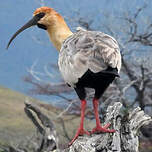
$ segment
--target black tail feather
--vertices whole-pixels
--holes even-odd
[[[118,73],[118,72],[117,68],[113,68],[109,67],[105,70],[101,71],[101,73],[106,74],[111,74],[117,77],[120,77]]]

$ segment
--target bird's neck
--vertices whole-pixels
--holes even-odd
[[[63,18],[60,18],[60,20],[54,20],[56,21],[52,24],[54,25],[49,26],[47,30],[51,41],[58,51],[60,51],[63,41],[69,37],[69,36],[73,34],[70,30],[66,23],[65,22]]]

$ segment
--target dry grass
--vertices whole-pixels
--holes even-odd
[[[34,128],[32,124],[29,119],[28,119],[24,113],[24,102],[26,98],[23,94],[20,94],[14,91],[12,91],[9,89],[4,88],[0,87],[0,142],[3,143],[9,143],[13,140],[14,143],[18,141],[20,141],[22,135],[29,135],[32,131],[33,133]],[[34,102],[34,101],[32,98],[31,100]]]
[[[33,135],[36,131],[33,125],[29,119],[27,117],[24,112],[24,101],[28,98],[24,95],[6,88],[0,87],[0,144],[13,144],[13,145],[24,141],[25,140],[29,137]],[[65,135],[63,128],[61,119],[57,119],[57,115],[62,111],[50,105],[49,105],[28,97],[30,101],[31,101],[38,105],[41,109],[54,123],[60,138],[61,144],[65,144],[69,142]],[[64,115],[63,119],[65,123],[65,127],[67,131],[70,138],[72,138],[74,135],[79,124],[80,119],[79,115],[78,117],[70,115]],[[90,130],[93,126],[94,122],[87,120],[85,121],[86,127],[86,128]]]

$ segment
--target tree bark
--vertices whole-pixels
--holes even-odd
[[[33,123],[41,134],[42,138],[40,146],[37,150],[37,152],[91,152],[138,152],[139,143],[138,134],[140,127],[149,123],[152,121],[151,117],[147,115],[138,107],[135,109],[126,114],[122,114],[122,104],[118,102],[117,102],[112,105],[109,105],[104,119],[105,121],[103,125],[109,123],[111,123],[111,128],[115,129],[117,131],[114,133],[106,133],[94,134],[90,136],[80,136],[70,147],[63,150],[64,149],[61,150],[58,145],[58,138],[53,124],[50,119],[39,110],[39,108],[30,103],[25,103],[25,111],[27,115],[32,121]],[[32,114],[31,111],[32,111],[36,114],[38,119],[41,121],[42,125],[38,125],[36,119]]]
[[[105,118],[105,124],[109,122],[111,122],[112,126],[116,131],[115,133],[103,133],[96,135],[95,134],[90,137],[79,137],[69,149],[64,151],[65,152],[114,152],[138,152],[139,141],[138,138],[138,132],[140,127],[149,123],[152,119],[147,115],[138,107],[131,112],[122,116],[121,111],[122,104],[118,102],[113,104],[115,105],[110,105],[107,110],[107,112]]]

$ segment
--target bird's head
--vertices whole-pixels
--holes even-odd
[[[33,18],[30,20],[15,33],[11,38],[7,46],[7,50],[9,46],[13,40],[17,35],[26,29],[36,25],[40,28],[46,30],[47,30],[53,27],[56,22],[63,22],[64,20],[61,15],[57,13],[54,9],[47,7],[41,7],[37,9],[36,9],[33,14]]]
[[[33,14],[33,18],[38,18],[38,20],[36,24],[39,28],[41,28],[45,30],[49,29],[48,28],[53,26],[57,20],[63,20],[62,16],[60,16],[60,14],[56,12],[53,8],[45,7],[41,7],[37,9],[36,9],[34,13]]]

